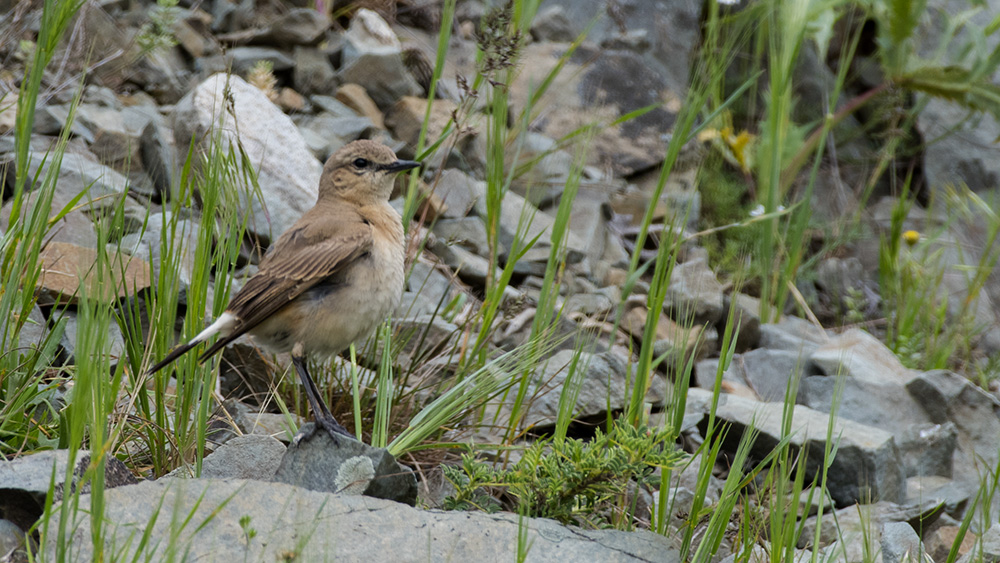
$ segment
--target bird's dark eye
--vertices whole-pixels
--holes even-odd
[[[354,167],[361,169],[365,168],[369,166],[369,161],[364,158],[357,158],[352,163]]]

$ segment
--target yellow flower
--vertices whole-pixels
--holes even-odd
[[[907,245],[912,246],[916,244],[920,239],[920,232],[913,230],[906,230],[902,235],[904,241]]]

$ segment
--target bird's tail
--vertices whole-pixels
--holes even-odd
[[[231,331],[237,320],[231,313],[224,312],[217,320],[191,340],[184,344],[177,347],[171,351],[159,362],[150,368],[145,374],[149,375],[153,374],[177,359],[200,343],[205,341],[217,333],[228,335]],[[221,348],[216,345],[211,348],[211,353],[206,353],[199,358],[199,362],[203,361],[209,356]],[[224,344],[231,340],[223,338]]]
[[[150,368],[146,373],[146,375],[151,375],[168,365],[200,343],[200,341],[196,339],[175,348],[171,351],[159,362]]]

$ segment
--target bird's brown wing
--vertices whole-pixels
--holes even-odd
[[[266,320],[303,293],[342,269],[371,249],[373,242],[371,227],[365,221],[344,221],[339,224],[326,223],[319,228],[315,224],[297,225],[282,236],[261,263],[258,273],[251,277],[230,302],[226,310],[236,316],[238,321],[232,333],[220,339],[202,354],[201,359],[209,357],[229,343]]]

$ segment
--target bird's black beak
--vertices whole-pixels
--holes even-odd
[[[416,161],[402,160],[398,160],[390,164],[383,166],[383,170],[392,173],[408,170],[421,166],[421,163]]]

